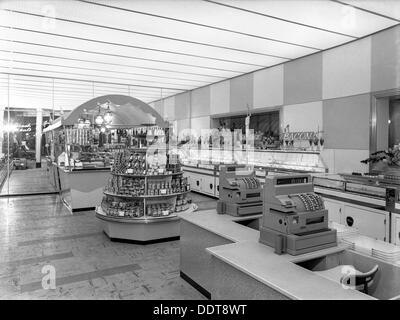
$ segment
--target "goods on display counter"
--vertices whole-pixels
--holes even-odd
[[[194,206],[188,196],[190,188],[187,178],[183,177],[183,173],[178,156],[172,154],[166,155],[166,149],[154,147],[155,154],[151,154],[148,148],[134,149],[126,149],[114,153],[115,162],[112,169],[110,178],[104,189],[104,195],[101,205],[97,209],[97,217],[103,220],[105,233],[112,239],[145,242],[179,237],[179,220],[177,213],[193,210]],[[161,223],[165,224],[160,228]]]
[[[51,184],[57,187],[65,204],[73,211],[95,209],[103,197],[103,188],[109,177],[109,173],[114,162],[114,154],[118,151],[128,148],[144,148],[157,141],[161,143],[165,142],[164,121],[153,109],[143,102],[131,97],[120,95],[109,95],[92,99],[84,103],[67,114],[60,117],[44,130],[47,145],[46,149],[49,167],[48,171]]]

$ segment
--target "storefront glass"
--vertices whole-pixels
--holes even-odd
[[[38,109],[24,109],[8,107],[1,111],[0,120],[2,124],[0,131],[1,154],[0,159],[1,172],[0,189],[0,196],[13,195],[20,195],[44,193],[51,193],[56,191],[49,181],[47,176],[46,143],[45,138],[42,132],[43,125],[49,123],[51,112]]]

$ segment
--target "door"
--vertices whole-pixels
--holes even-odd
[[[367,208],[349,204],[345,204],[341,223],[348,226],[357,228],[359,230],[360,234],[384,241],[389,241],[388,236],[388,226],[387,222],[388,218],[388,213],[384,211],[380,212],[377,210],[369,209]]]
[[[214,176],[202,175],[201,188],[202,192],[208,195],[215,196],[215,180]]]
[[[341,218],[343,210],[343,203],[328,199],[324,198],[324,203],[325,207],[328,211],[328,220],[331,221],[338,223],[341,223]]]

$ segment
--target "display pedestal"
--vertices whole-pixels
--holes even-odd
[[[111,241],[127,242],[141,244],[146,244],[176,240],[178,240],[180,236],[180,219],[178,215],[172,215],[165,217],[130,218],[120,217],[122,218],[106,216],[100,206],[96,210],[96,215],[101,221],[104,233],[109,237]],[[191,212],[196,210],[197,206],[192,203],[189,208],[183,212]]]

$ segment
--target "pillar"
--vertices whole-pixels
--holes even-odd
[[[43,117],[42,114],[42,109],[40,108],[38,108],[36,114],[36,142],[35,146],[36,158],[36,168],[41,168],[41,145],[42,127],[42,121]]]

